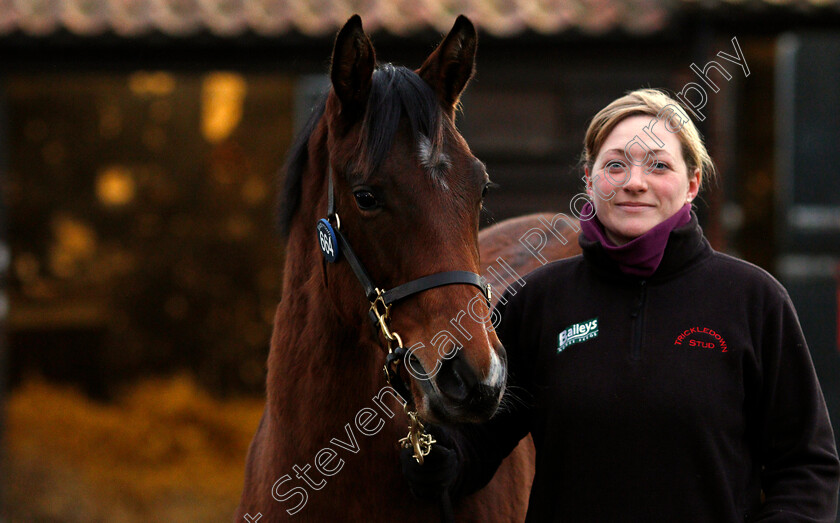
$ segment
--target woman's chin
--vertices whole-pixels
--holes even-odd
[[[609,231],[612,240],[621,246],[644,234],[654,227],[657,224],[647,223],[635,223],[633,224],[626,224],[615,230]],[[619,239],[619,243],[615,241]]]

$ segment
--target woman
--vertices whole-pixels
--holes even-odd
[[[530,432],[536,447],[536,470],[528,511],[528,521],[666,521],[670,522],[835,521],[840,468],[825,404],[794,308],[784,288],[763,269],[711,249],[690,207],[705,178],[713,174],[713,166],[695,126],[666,94],[646,88],[615,100],[594,117],[586,134],[583,157],[591,219],[581,222],[583,255],[551,263],[529,274],[518,293],[504,295],[498,334],[508,353],[510,402],[486,425],[434,431],[439,439],[425,465],[419,466],[404,452],[403,469],[412,490],[420,497],[437,498],[445,488],[453,499],[476,491],[489,481],[502,459]]]

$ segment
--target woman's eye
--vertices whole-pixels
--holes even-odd
[[[605,168],[611,172],[618,172],[625,169],[622,163],[617,161],[611,161],[611,162],[606,163]]]
[[[360,190],[353,193],[357,204],[360,209],[365,210],[371,210],[377,207],[378,203],[375,197],[371,191],[365,190]]]
[[[669,167],[666,163],[659,161],[653,163],[653,170],[660,171],[668,169]]]

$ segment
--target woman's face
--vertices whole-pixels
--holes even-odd
[[[684,205],[695,197],[699,189],[699,169],[695,169],[689,176],[682,152],[681,144],[676,134],[666,130],[664,121],[656,120],[652,116],[639,115],[626,118],[617,124],[603,144],[593,164],[593,173],[586,169],[587,192],[592,200],[597,216],[604,226],[607,237],[617,245],[622,245],[639,236],[673,215]],[[625,149],[638,136],[654,154],[648,153],[644,165],[633,165],[625,156]],[[637,141],[628,150],[637,164],[646,154]],[[657,146],[653,138],[644,133],[647,125],[649,133],[657,137],[665,145]],[[649,127],[652,120],[656,123]]]

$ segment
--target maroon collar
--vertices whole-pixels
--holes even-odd
[[[617,246],[607,237],[603,225],[596,215],[590,220],[581,222],[584,237],[592,242],[597,241],[611,259],[615,261],[622,272],[631,276],[648,277],[654,274],[661,263],[670,234],[674,229],[688,224],[691,219],[691,205],[687,203],[673,215],[643,234],[623,245]],[[585,216],[592,212],[591,203],[587,201],[581,214]]]

